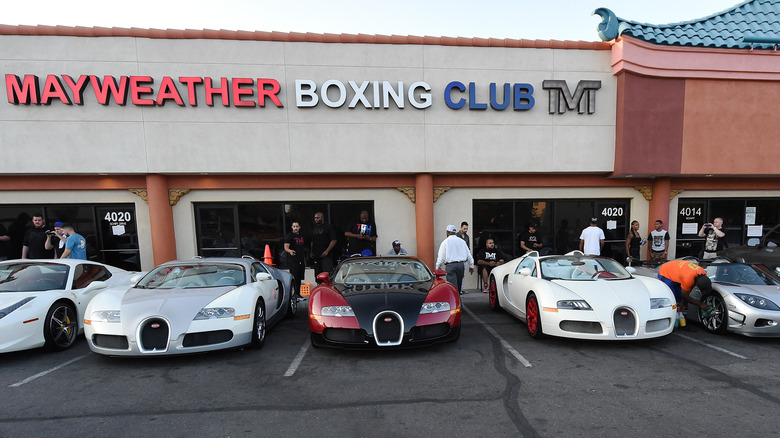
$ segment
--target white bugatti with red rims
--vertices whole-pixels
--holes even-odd
[[[134,273],[92,261],[72,259],[40,260],[22,259],[0,262],[0,353],[44,347],[49,350],[57,351],[70,348],[83,328],[82,320],[88,303],[102,290],[112,286],[130,285],[130,278]]]
[[[247,344],[259,348],[264,344],[268,329],[286,317],[294,316],[298,304],[292,289],[292,275],[251,258],[208,258],[175,261],[162,264],[141,278],[130,288],[107,290],[91,302],[86,311],[85,333],[90,349],[96,353],[113,356],[145,356],[174,355],[240,347]]]
[[[676,305],[674,295],[666,285],[657,279],[632,275],[629,271],[611,258],[585,255],[578,251],[563,255],[541,256],[534,251],[495,268],[490,272],[488,292],[490,305],[493,310],[503,309],[512,315],[526,322],[527,331],[534,339],[547,335],[572,338],[598,340],[629,340],[653,338],[664,336],[672,332],[676,316]]]

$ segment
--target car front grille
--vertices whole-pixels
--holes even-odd
[[[633,312],[628,307],[619,307],[614,311],[613,316],[616,337],[629,337],[636,336],[636,318]]]
[[[400,345],[403,339],[404,327],[403,321],[401,317],[398,313],[391,311],[384,311],[376,315],[373,322],[373,330],[376,342],[378,346],[391,346]]]
[[[127,337],[122,335],[110,335],[94,334],[92,338],[92,342],[97,346],[102,348],[122,350],[127,350],[129,346]]]
[[[603,330],[601,324],[597,322],[579,321],[566,320],[560,322],[559,326],[561,330],[569,332],[579,333],[594,334],[599,334],[603,333]]]
[[[652,320],[648,321],[646,327],[645,332],[650,333],[664,330],[669,328],[673,321],[669,318],[662,318],[664,319]]]
[[[412,330],[411,341],[419,341],[441,337],[447,335],[450,331],[450,325],[447,323],[440,323],[438,324],[419,326],[416,327]]]
[[[164,351],[167,349],[169,336],[169,327],[168,322],[161,318],[150,318],[142,323],[140,331],[139,342],[139,347],[141,351]]]
[[[229,341],[233,338],[233,332],[229,330],[217,330],[217,331],[190,333],[186,334],[182,342],[182,347],[191,347],[221,343]]]
[[[366,342],[365,330],[359,329],[329,328],[325,328],[323,332],[324,339],[330,342],[354,344],[362,344]]]

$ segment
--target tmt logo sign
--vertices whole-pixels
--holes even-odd
[[[596,108],[595,91],[601,88],[601,81],[587,81],[583,80],[579,81],[573,95],[571,94],[566,81],[560,80],[543,80],[543,89],[549,90],[548,110],[549,114],[562,114],[569,110],[577,109],[579,114],[593,114]]]

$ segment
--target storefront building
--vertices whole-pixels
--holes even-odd
[[[199,31],[0,26],[0,43],[6,99],[0,107],[0,138],[4,159],[0,161],[0,223],[17,231],[33,212],[42,212],[48,221],[72,221],[89,240],[93,259],[142,270],[167,260],[197,256],[250,254],[262,258],[267,244],[276,262],[292,220],[300,220],[306,233],[315,212],[322,211],[340,234],[366,209],[378,228],[377,252],[386,253],[394,239],[431,265],[447,224],[470,223],[473,249],[489,232],[509,254],[520,255],[516,240],[530,222],[537,222],[549,251],[566,251],[577,247],[580,232],[595,215],[607,235],[606,255],[625,258],[624,243],[630,220],[640,220],[645,235],[656,218],[666,220],[677,254],[695,251],[698,241],[682,231],[715,215],[725,217],[730,244],[744,243],[750,223],[767,227],[780,221],[780,181],[771,163],[777,150],[769,105],[780,91],[780,66],[770,48],[691,47],[643,40],[624,31],[601,42],[576,42]]]

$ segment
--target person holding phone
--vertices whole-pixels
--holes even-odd
[[[724,231],[722,231],[723,219],[718,217],[713,220],[712,223],[704,223],[698,233],[698,237],[705,237],[704,249],[702,259],[711,259],[716,257],[718,251],[723,250],[727,245],[725,237],[726,235]]]

